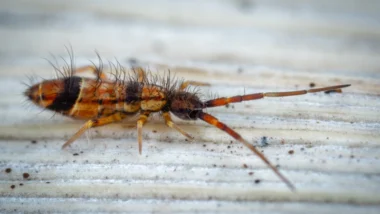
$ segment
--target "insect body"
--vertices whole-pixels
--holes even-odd
[[[88,66],[76,69],[71,65],[60,71],[55,67],[58,72],[65,75],[59,78],[51,80],[46,80],[32,86],[24,92],[26,96],[37,105],[76,119],[83,119],[88,121],[61,147],[65,148],[77,139],[88,129],[120,121],[133,115],[139,114],[137,123],[139,154],[142,150],[142,128],[151,113],[161,112],[166,124],[170,127],[175,129],[188,138],[192,139],[191,135],[186,132],[173,122],[170,113],[184,120],[195,120],[200,119],[222,130],[247,147],[271,168],[275,174],[294,191],[294,187],[289,180],[280,173],[278,169],[271,164],[268,159],[251,144],[231,128],[203,110],[208,108],[227,105],[227,104],[259,99],[266,97],[275,97],[292,96],[325,91],[338,91],[351,85],[341,85],[305,90],[282,92],[276,92],[258,93],[219,98],[206,101],[202,101],[196,93],[187,90],[189,85],[209,85],[206,83],[187,81],[180,83],[171,81],[169,77],[165,79],[159,84],[153,79],[147,78],[144,70],[140,68],[135,69],[133,74],[129,75],[120,67],[115,74],[116,80],[107,79],[101,67]],[[76,74],[89,70],[95,74],[96,78],[80,77]]]

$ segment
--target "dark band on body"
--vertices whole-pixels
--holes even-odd
[[[124,102],[126,103],[130,103],[139,102],[141,99],[141,90],[142,92],[141,86],[139,83],[133,82],[129,82],[126,84],[125,93]]]
[[[81,83],[82,79],[81,77],[71,76],[73,77],[66,78],[63,80],[64,84],[64,90],[60,93],[57,96],[52,104],[47,107],[49,109],[56,111],[67,111],[71,109],[75,104],[80,92]]]

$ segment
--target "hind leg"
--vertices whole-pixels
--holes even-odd
[[[102,80],[109,80],[107,76],[103,71],[102,69],[93,65],[89,65],[87,66],[83,66],[76,69],[73,73],[73,75],[76,75],[82,73],[88,73],[88,72],[94,75],[98,78]]]
[[[87,130],[94,127],[101,126],[112,123],[120,121],[126,117],[126,116],[120,113],[116,113],[108,116],[89,120],[70,138],[62,147],[63,150],[65,148],[74,142],[76,140]]]

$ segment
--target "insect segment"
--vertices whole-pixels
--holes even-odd
[[[266,97],[277,97],[292,96],[325,91],[335,91],[340,92],[341,88],[351,86],[347,84],[306,90],[258,93],[218,98],[206,101],[202,101],[196,93],[187,90],[189,85],[201,86],[210,84],[193,81],[187,81],[180,83],[176,81],[172,82],[169,76],[161,81],[157,81],[157,78],[147,78],[145,71],[140,68],[135,68],[133,74],[127,74],[125,70],[120,66],[116,69],[115,80],[108,79],[103,71],[102,66],[88,66],[75,69],[72,64],[65,67],[63,71],[55,68],[62,76],[56,79],[46,80],[32,86],[24,92],[26,96],[37,105],[76,119],[88,120],[61,148],[67,147],[82,135],[87,129],[120,121],[128,117],[138,114],[137,124],[139,152],[141,155],[142,147],[142,128],[151,113],[161,112],[167,126],[173,128],[189,139],[194,138],[172,121],[170,113],[184,120],[195,120],[200,119],[222,130],[244,145],[259,157],[291,190],[295,190],[293,184],[273,165],[269,161],[265,156],[239,134],[213,116],[202,110],[208,108],[227,105],[227,104],[259,99]],[[81,77],[77,75],[86,71],[91,71],[97,78]]]

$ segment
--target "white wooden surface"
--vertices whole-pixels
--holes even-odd
[[[216,212],[323,213],[378,213],[380,206],[380,96],[380,6],[378,1],[279,1],[96,1],[71,1],[53,2],[40,1],[1,1],[0,11],[0,212],[7,212]],[[291,90],[305,88],[312,82],[318,87],[349,83],[353,85],[341,94],[314,94],[296,97],[260,100],[207,110],[230,125],[252,143],[258,143],[262,136],[267,136],[269,145],[260,149],[297,187],[297,193],[291,193],[261,161],[226,134],[201,122],[176,121],[196,138],[194,142],[187,142],[181,135],[166,127],[157,115],[144,128],[143,156],[138,155],[135,130],[127,129],[125,124],[116,124],[92,130],[67,150],[59,149],[65,140],[75,132],[82,123],[41,110],[25,101],[22,92],[27,88],[20,82],[27,81],[27,74],[49,79],[55,75],[45,58],[51,59],[50,54],[67,58],[65,44],[73,47],[77,65],[85,65],[96,59],[95,50],[106,60],[117,59],[126,66],[135,59],[154,72],[163,72],[169,69],[180,78],[211,82],[211,87],[201,88],[205,95],[216,94],[224,96],[263,91]],[[24,180],[23,173],[29,173],[30,177]],[[4,172],[8,168],[12,169],[11,173]]]

